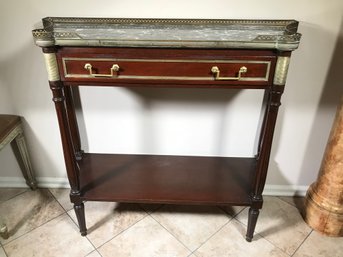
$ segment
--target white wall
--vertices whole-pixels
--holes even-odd
[[[97,1],[83,0],[65,1],[14,0],[0,2],[0,29],[1,33],[0,64],[1,101],[0,112],[16,113],[25,117],[25,126],[29,148],[36,174],[40,182],[55,181],[65,181],[65,170],[56,118],[44,66],[41,50],[33,44],[31,30],[40,25],[41,17],[50,16],[191,18],[296,19],[300,21],[299,31],[303,34],[300,48],[293,54],[286,88],[276,130],[267,184],[270,189],[290,188],[303,189],[315,180],[339,98],[342,93],[339,73],[341,69],[343,48],[342,23],[342,1],[305,0],[301,1],[290,0],[285,2],[267,0],[255,1],[242,0],[238,2],[219,0],[162,1],[154,0],[141,1],[137,0],[122,1],[108,0]],[[104,90],[91,88],[81,88],[81,94],[84,118],[80,122],[82,137],[86,150],[94,152],[149,153],[190,155],[252,155],[256,133],[252,130],[256,125],[260,110],[261,92],[257,91],[242,92],[238,91],[183,89],[160,89],[156,91],[145,89],[108,88]],[[0,155],[0,185],[12,185],[21,177],[10,149]],[[243,140],[238,138],[244,134]]]

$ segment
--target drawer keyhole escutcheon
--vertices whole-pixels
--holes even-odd
[[[240,80],[242,74],[247,72],[247,67],[243,66],[239,69],[238,74],[236,77],[220,77],[220,68],[219,70],[218,66],[213,66],[211,69],[211,71],[214,75],[215,76],[214,79],[217,80]]]
[[[113,73],[120,71],[118,70],[120,70],[120,68],[118,64],[113,64],[110,70],[110,74],[99,74],[93,73],[92,66],[90,63],[86,63],[84,67],[84,69],[88,70],[89,71],[89,75],[93,77],[113,77],[118,75]]]

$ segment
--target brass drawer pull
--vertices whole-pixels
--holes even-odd
[[[242,73],[246,73],[247,71],[247,67],[243,66],[239,69],[238,74],[238,76],[236,77],[220,77],[220,71],[218,67],[216,66],[214,66],[211,68],[211,72],[215,75],[215,80],[240,80],[241,78]]]
[[[88,70],[89,71],[89,75],[93,77],[113,77],[118,75],[116,74],[115,76],[114,72],[118,72],[120,68],[118,64],[113,64],[113,65],[110,70],[111,73],[109,74],[94,74],[92,71],[92,65],[90,63],[86,63],[84,67],[84,69]]]

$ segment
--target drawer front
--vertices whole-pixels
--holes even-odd
[[[94,78],[113,79],[166,80],[203,80],[210,81],[219,80],[262,81],[268,81],[270,69],[270,61],[262,61],[228,60],[224,61],[202,60],[166,60],[118,59],[77,58],[63,58],[64,74],[65,78],[83,78],[90,79]]]
[[[133,84],[183,84],[206,85],[269,85],[272,77],[272,73],[275,59],[271,56],[257,56],[221,55],[216,56],[211,53],[211,57],[203,50],[190,54],[187,52],[173,56],[170,50],[167,57],[163,51],[164,56],[158,56],[154,50],[145,50],[144,55],[132,58],[133,54],[122,54],[122,52],[118,55],[111,53],[94,53],[88,52],[80,56],[75,55],[75,53],[67,54],[63,53],[59,57],[60,68],[63,81],[77,82],[93,82],[118,84],[122,83]]]

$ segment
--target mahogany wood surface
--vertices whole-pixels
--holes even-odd
[[[0,114],[0,142],[2,142],[20,123],[21,121],[19,116],[13,115]]]
[[[78,162],[80,169],[81,198],[85,200],[131,202],[189,204],[229,205],[250,205],[251,181],[257,161],[253,158],[207,157],[181,156],[149,155],[100,154],[84,154],[83,159]]]
[[[81,235],[87,235],[84,201],[106,201],[173,204],[236,205],[249,206],[248,222],[246,240],[252,241],[259,212],[263,204],[262,194],[266,179],[275,125],[286,78],[291,52],[298,47],[301,34],[297,33],[298,22],[293,20],[207,20],[125,19],[58,17],[48,17],[43,20],[43,29],[33,30],[35,42],[44,52],[51,88],[60,130],[67,173],[71,188],[70,197],[74,207]],[[264,99],[262,104],[259,134],[256,156],[251,158],[182,156],[83,153],[75,108],[78,104],[77,88],[84,85],[99,87],[142,87],[254,89],[265,90]]]
[[[80,135],[78,129],[77,116],[76,118],[75,108],[74,104],[72,87],[65,87],[64,94],[65,94],[66,102],[66,109],[68,116],[69,119],[71,136],[73,141],[74,151],[77,154],[81,152],[81,140]]]
[[[185,85],[193,87],[197,85],[204,87],[217,86],[224,87],[249,85],[253,88],[271,86],[276,58],[275,52],[271,51],[234,50],[188,49],[156,49],[134,48],[107,48],[85,47],[64,47],[59,49],[57,54],[60,71],[62,81],[71,82],[101,83],[119,86],[123,86],[166,85],[178,87]],[[244,80],[216,81],[211,71],[212,66],[218,66],[220,70],[220,76],[227,77],[236,77],[240,68],[243,66],[247,67],[247,72],[242,74],[242,78],[253,78],[255,81]],[[115,74],[119,77],[88,77],[89,71],[83,68],[87,62],[93,66],[92,72],[98,74],[109,74],[113,64],[119,64],[120,70]],[[153,79],[121,78],[121,76],[158,76],[162,77],[171,76],[184,77],[184,80],[174,80],[170,78]],[[204,78],[203,79],[191,80],[192,77]]]
[[[81,234],[86,236],[87,232],[83,201],[107,201],[153,203],[223,205],[237,205],[250,206],[246,239],[252,241],[259,211],[262,207],[263,201],[262,194],[266,178],[274,130],[277,114],[284,85],[274,85],[273,80],[278,56],[289,56],[291,52],[280,52],[273,50],[204,49],[125,48],[113,47],[54,47],[42,49],[46,53],[56,53],[58,67],[61,80],[50,82],[59,123],[68,177],[71,187],[70,199],[73,203]],[[213,157],[142,155],[108,154],[83,153],[79,135],[72,89],[81,85],[95,86],[150,87],[170,87],[263,89],[265,93],[262,111],[262,123],[257,154],[255,158]],[[237,72],[241,66],[246,66],[249,71],[241,77],[264,77],[268,73],[267,80],[243,81],[216,81],[210,70],[212,66],[218,66],[221,71],[220,76],[237,76]],[[90,72],[84,69],[85,63],[92,63],[94,73],[107,74],[111,66],[116,63],[121,67],[117,78],[96,78],[86,75]],[[161,79],[131,78],[119,78],[125,76],[161,76]],[[179,76],[184,79],[166,79],[165,76]],[[270,62],[269,74],[265,62]],[[69,77],[65,74],[75,74],[80,76]],[[192,76],[206,79],[194,80]],[[107,59],[114,59],[113,63]]]
[[[65,96],[65,88],[61,81],[49,81],[50,88],[52,92],[53,97],[52,99],[55,105],[55,108],[58,121],[63,149],[63,151],[68,178],[71,188],[71,194],[78,194],[80,188],[78,167],[76,161],[75,148],[73,142],[72,134],[70,124],[71,126],[71,118],[67,110],[66,106],[72,106],[72,103],[65,104],[65,101],[71,100],[71,98]]]
[[[234,63],[227,63],[218,61],[214,62],[192,62],[192,60],[188,60],[188,62],[168,62],[165,60],[160,59],[154,62],[148,61],[125,60],[121,59],[120,60],[112,59],[114,60],[106,59],[100,60],[88,58],[81,60],[65,60],[67,74],[64,75],[69,75],[77,77],[79,75],[89,75],[89,71],[83,68],[87,62],[93,65],[92,71],[96,74],[108,74],[113,64],[117,64],[121,67],[118,73],[119,77],[123,75],[130,76],[169,76],[196,77],[200,77],[204,79],[209,78],[213,78],[211,71],[211,66],[218,66],[221,70],[221,76],[228,76],[232,77],[237,76],[237,73],[242,66],[247,67],[248,71],[241,76],[244,78],[264,78],[267,73],[267,64],[263,63],[251,63],[242,61],[242,62],[235,61]],[[119,78],[104,78],[107,80],[116,80]],[[71,79],[67,77],[66,80]]]

